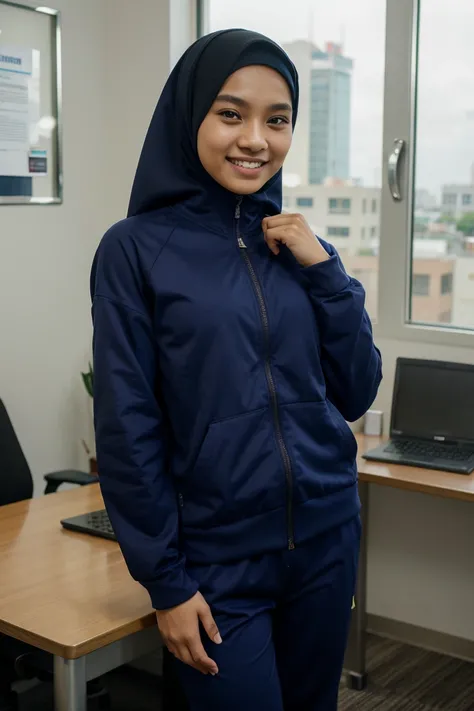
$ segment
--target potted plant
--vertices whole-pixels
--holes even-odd
[[[84,384],[86,390],[91,399],[93,399],[93,388],[94,376],[92,364],[89,361],[89,368],[87,372],[81,372],[82,380]],[[98,472],[97,467],[97,460],[83,438],[82,443],[84,448],[89,459],[89,470],[91,474],[97,475]]]

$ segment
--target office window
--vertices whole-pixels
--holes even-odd
[[[380,235],[383,245],[379,259],[380,334],[387,337],[443,345],[474,346],[474,311],[466,305],[474,302],[474,283],[466,277],[474,271],[474,213],[473,173],[474,145],[474,72],[474,46],[471,29],[474,25],[474,2],[467,0],[406,0],[402,2],[387,0],[386,70],[384,81],[386,115],[383,142],[384,176],[381,193],[384,207]],[[395,139],[401,136],[405,139],[404,156],[397,168],[400,194],[396,194],[396,181],[389,182],[389,164],[396,164],[401,153]],[[443,78],[450,87],[449,98],[442,87]],[[412,196],[424,196],[423,200],[412,200]],[[443,330],[448,323],[456,329]],[[453,277],[445,277],[448,268]],[[436,144],[436,160],[432,154]]]
[[[367,210],[367,200],[365,197],[362,201],[362,213],[365,214],[366,214]]]
[[[441,276],[441,294],[451,294],[453,290],[453,273],[448,273]]]
[[[337,227],[331,226],[327,228],[327,236],[330,237],[349,237],[350,235],[350,228],[348,227]]]
[[[334,214],[349,214],[351,210],[351,198],[329,198],[328,203],[328,209],[329,213]]]
[[[453,251],[459,268],[435,277],[437,269],[433,267],[433,278],[441,279],[441,294],[452,296],[452,315],[460,319],[453,325],[474,327],[474,312],[470,316],[458,306],[465,297],[474,297],[474,290],[461,277],[467,263],[472,263],[473,255],[466,241],[462,239],[453,242],[453,232],[457,229],[467,237],[474,233],[474,219],[469,220],[469,213],[463,216],[462,207],[470,204],[471,191],[459,189],[464,183],[467,187],[471,181],[471,165],[474,153],[474,120],[472,98],[474,91],[474,76],[471,71],[466,71],[466,80],[461,87],[454,82],[451,87],[449,103],[443,102],[439,88],[433,92],[433,79],[442,77],[440,72],[446,71],[446,56],[458,67],[472,67],[474,56],[471,34],[465,34],[464,26],[474,26],[474,4],[456,0],[447,3],[443,0],[420,0],[419,46],[417,74],[417,116],[415,148],[415,190],[425,189],[435,194],[442,193],[441,215],[444,208],[453,215],[455,221],[453,226],[447,225],[445,231],[434,232],[432,222],[427,224],[427,230],[423,236],[412,234],[413,272],[417,260],[424,256],[423,241],[433,236],[438,242],[435,249],[426,251],[426,257],[434,262],[444,258]],[[436,316],[437,288],[430,292],[432,322],[447,323],[445,317]],[[430,145],[435,133],[438,138],[438,152],[439,162],[433,163]],[[439,52],[436,48],[438,41],[445,37],[447,25],[450,29],[448,42],[443,42],[443,51]],[[412,293],[413,297],[423,292],[415,291],[417,280],[415,275]],[[412,303],[411,321],[417,321],[416,312]],[[452,106],[456,106],[455,115],[450,114]],[[447,184],[445,176],[449,176],[449,181],[453,187]],[[459,158],[454,158],[456,151]]]
[[[304,99],[301,103],[295,140],[284,164],[284,185],[301,187],[301,196],[305,197],[304,186],[319,185],[323,195],[321,207],[331,213],[342,215],[349,231],[347,252],[357,252],[360,225],[355,222],[358,217],[351,208],[355,200],[359,210],[360,188],[357,182],[370,187],[382,185],[385,168],[381,163],[384,91],[385,39],[385,2],[381,0],[358,0],[356,12],[353,0],[340,0],[336,3],[326,3],[322,13],[313,0],[293,0],[289,2],[270,0],[241,0],[233,3],[222,0],[200,0],[201,34],[231,27],[244,27],[266,34],[283,46],[298,68]],[[371,278],[364,286],[369,293],[367,302],[370,316],[376,318],[378,279]],[[375,253],[366,259],[371,261],[372,274],[378,270],[378,257]],[[337,196],[331,193],[331,181],[344,187]],[[352,238],[357,244],[350,250]],[[341,26],[345,39],[341,40]],[[312,205],[317,207],[317,197]],[[305,204],[297,207],[312,207]]]
[[[361,230],[361,239],[364,240],[365,238],[365,227],[362,227]]]
[[[314,202],[312,197],[299,197],[296,199],[296,203],[298,207],[313,207],[313,202]]]
[[[370,234],[372,238],[377,236],[377,228],[375,227],[371,227]]]
[[[374,213],[374,215],[377,211],[377,201],[376,199],[372,199],[372,213]]]
[[[430,282],[431,278],[430,275],[424,274],[414,274],[412,281],[412,295],[417,296],[428,296],[430,291]]]

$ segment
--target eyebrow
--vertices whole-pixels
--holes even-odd
[[[245,100],[240,97],[228,94],[219,94],[215,101],[224,102],[230,103],[247,108],[249,107],[249,103]],[[273,111],[292,111],[291,105],[285,102],[275,103],[269,106],[269,109]]]

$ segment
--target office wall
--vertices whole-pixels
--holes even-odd
[[[42,473],[56,469],[88,466],[80,438],[92,441],[91,403],[80,381],[80,371],[86,367],[90,352],[91,331],[88,280],[91,261],[98,242],[108,225],[125,215],[129,190],[147,124],[173,58],[183,45],[185,23],[176,31],[178,5],[182,9],[183,2],[179,0],[170,17],[168,0],[140,0],[139,4],[121,0],[55,0],[54,6],[62,12],[64,161],[64,204],[59,206],[8,206],[0,208],[0,397],[5,401],[33,473],[36,496],[43,490]],[[170,47],[170,22],[174,20],[175,43]]]
[[[107,8],[106,45],[106,69],[105,106],[107,121],[107,161],[106,172],[108,199],[107,208],[108,220],[112,222],[125,216],[132,183],[138,159],[146,132],[160,93],[170,70],[195,36],[196,13],[193,0],[141,0],[135,3],[128,0],[103,0]]]
[[[103,152],[105,134],[103,92],[104,83],[102,38],[105,25],[105,7],[94,0],[55,0],[54,6],[63,12],[64,184],[64,204],[59,206],[0,206],[0,396],[6,403],[34,475],[37,495],[42,490],[41,473],[50,470],[85,465],[79,439],[89,434],[88,402],[80,384],[79,373],[88,360],[90,333],[87,285],[89,266],[98,235],[103,232],[106,222],[102,201],[105,180]]]
[[[474,641],[474,617],[472,610],[474,583],[474,507],[466,502],[445,500],[426,495],[372,486],[370,502],[368,572],[368,612],[374,614]],[[431,358],[473,363],[473,349],[436,346],[382,339],[378,342],[384,358],[384,379],[376,405],[385,412],[385,425],[388,432],[390,405],[397,356]]]

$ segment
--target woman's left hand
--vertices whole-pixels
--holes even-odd
[[[300,214],[283,213],[278,215],[264,218],[262,225],[266,243],[274,255],[278,255],[280,250],[279,243],[285,244],[302,267],[308,267],[330,259],[328,254],[312,231],[304,217]]]

